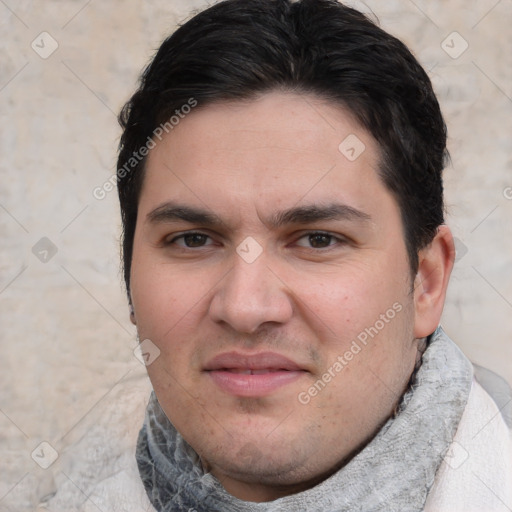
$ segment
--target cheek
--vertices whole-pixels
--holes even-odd
[[[201,306],[201,301],[208,289],[207,283],[203,276],[192,271],[183,272],[173,268],[167,263],[156,263],[147,258],[138,255],[132,263],[131,278],[131,293],[139,334],[148,338],[158,340],[168,337],[171,331],[183,329],[196,317]]]
[[[316,319],[322,329],[344,339],[377,320],[382,313],[392,306],[399,294],[398,289],[388,283],[384,284],[381,279],[382,271],[374,272],[370,269],[362,266],[358,268],[353,265],[343,269],[341,268],[331,274],[314,276],[305,274],[297,281],[301,285],[296,288],[297,302],[299,306],[303,304],[304,314]]]

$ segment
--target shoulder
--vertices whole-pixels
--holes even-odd
[[[425,512],[480,512],[484,510],[490,512],[505,512],[512,510],[512,434],[508,421],[508,408],[512,403],[511,391],[506,381],[486,370],[481,383],[478,377],[482,375],[479,367],[475,367],[475,375],[468,401],[452,443],[437,473],[426,503]]]
[[[138,472],[135,456],[135,445],[139,429],[142,424],[150,388],[147,378],[139,375],[126,380],[114,388],[84,419],[70,434],[69,440],[53,468],[54,489],[39,506],[38,510],[50,510],[54,512],[95,512],[99,510],[113,512],[153,512]]]

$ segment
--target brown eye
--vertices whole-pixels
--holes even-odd
[[[182,247],[189,248],[196,248],[205,246],[210,244],[208,242],[210,238],[209,236],[202,233],[195,232],[191,232],[180,235],[172,239],[168,244],[175,244]]]
[[[296,244],[301,247],[304,247],[310,249],[325,249],[337,245],[343,244],[344,240],[343,238],[340,238],[325,232],[311,232],[313,233],[308,233],[299,238]]]
[[[195,234],[184,235],[183,239],[185,243],[188,247],[199,247],[204,245],[205,244],[208,237],[205,235],[194,233]]]
[[[322,248],[327,247],[331,244],[333,237],[330,235],[323,233],[316,233],[314,234],[308,235],[308,239],[311,247],[316,248]]]

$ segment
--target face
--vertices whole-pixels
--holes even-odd
[[[392,412],[407,385],[417,354],[414,301],[399,206],[378,177],[378,146],[345,110],[311,96],[272,92],[250,102],[217,104],[192,111],[150,151],[138,209],[131,272],[131,293],[140,340],[150,339],[161,353],[147,368],[159,402],[173,424],[232,495],[248,500],[266,501],[307,488],[332,473],[372,436]]]

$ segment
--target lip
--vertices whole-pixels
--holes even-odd
[[[234,351],[220,354],[207,363],[204,369],[220,389],[232,395],[248,397],[259,397],[268,395],[287,385],[301,378],[307,371],[292,360],[280,354],[269,352],[263,352],[255,354],[245,354]]]
[[[295,371],[304,370],[299,365],[290,359],[280,354],[272,352],[262,352],[254,354],[245,354],[234,351],[223,353],[216,356],[205,365],[205,371],[240,369],[249,370],[280,370]]]

